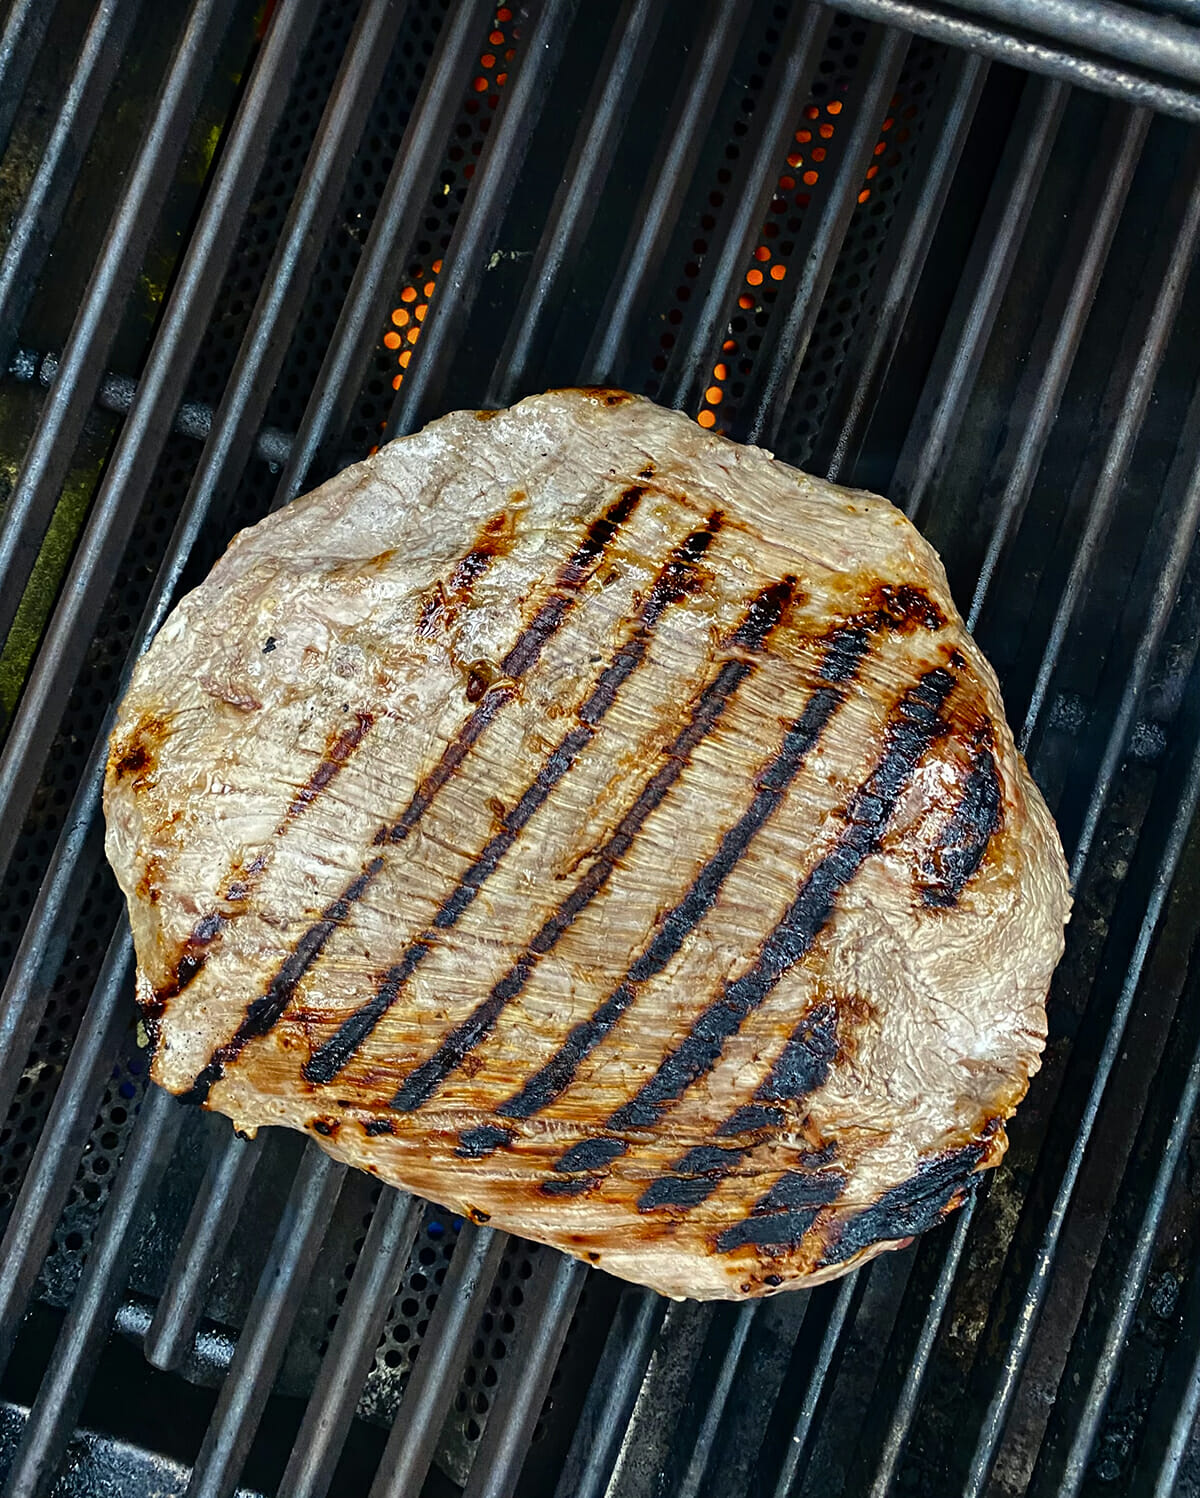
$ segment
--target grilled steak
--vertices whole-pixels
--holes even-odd
[[[253,1130],[267,1123],[306,1129],[333,1155],[402,1186],[676,1296],[740,1297],[833,1277],[939,1221],[999,1158],[1045,1037],[1044,1002],[1069,906],[1064,860],[1050,816],[1013,745],[994,676],[957,617],[937,555],[884,500],[825,484],[620,391],[561,391],[498,412],[456,413],[397,443],[237,537],[206,582],[179,605],[138,667],[112,738],[105,796],[109,856],[128,898],[156,1082]]]

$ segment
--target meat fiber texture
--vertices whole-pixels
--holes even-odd
[[[108,855],[127,897],[157,1084],[230,1116],[240,1131],[281,1124],[309,1132],[332,1155],[394,1184],[677,1297],[740,1298],[830,1279],[941,1220],[1005,1151],[1005,1123],[1025,1093],[1046,1037],[1044,1002],[1070,908],[1065,865],[1053,822],[1013,743],[995,677],[956,614],[938,556],[900,513],[883,499],[827,484],[622,391],[567,389],[497,412],[456,412],[395,443],[237,536],[205,582],[179,604],[136,669],[113,734],[105,791]]]

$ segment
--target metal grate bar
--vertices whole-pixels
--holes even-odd
[[[1140,1459],[1130,1485],[1130,1492],[1155,1498],[1169,1498],[1175,1491],[1200,1410],[1200,1279],[1193,1274],[1185,1302],[1176,1344],[1167,1355],[1164,1371],[1146,1422]]]
[[[57,0],[14,0],[0,32],[0,156],[7,149],[13,124],[36,60],[56,9]]]
[[[213,1153],[171,1267],[162,1295],[144,1339],[146,1360],[162,1370],[174,1370],[184,1362],[192,1346],[203,1308],[203,1301],[217,1261],[227,1245],[262,1152],[263,1136],[247,1140],[231,1132],[222,1149]]]
[[[461,1233],[416,1364],[409,1377],[369,1498],[412,1498],[419,1493],[433,1456],[437,1440],[466,1363],[471,1333],[479,1322],[508,1237],[490,1228],[466,1227]]]
[[[891,486],[891,499],[911,517],[919,517],[960,427],[1043,175],[1068,97],[1065,85],[1031,80],[1026,83],[1018,113],[970,253],[913,421],[909,438],[901,452]]]
[[[157,222],[157,210],[170,186],[219,43],[233,12],[234,0],[194,0],[124,193],[115,212],[49,394],[0,525],[0,635],[8,632],[36,558],[95,394],[99,387],[130,291]]]
[[[1120,697],[1071,858],[1071,882],[1077,886],[1089,856],[1099,823],[1133,728],[1135,716],[1179,591],[1200,523],[1200,463],[1189,477],[1179,514],[1169,534],[1169,544],[1161,554],[1155,554],[1143,563],[1143,573],[1153,578],[1153,593],[1134,649],[1119,671]],[[1188,467],[1200,445],[1200,399],[1194,405],[1185,425],[1184,449],[1177,458],[1165,487],[1170,493],[1181,486]]]
[[[121,930],[111,940],[93,995],[75,1040],[49,1115],[0,1244],[0,1369],[6,1366],[57,1222],[68,1197],[122,1039],[129,1026],[128,1006],[133,974],[133,946],[128,930]]]
[[[494,244],[545,99],[549,81],[554,75],[578,0],[544,0],[523,47],[515,78],[509,81],[488,137],[468,202],[455,228],[415,356],[407,372],[388,421],[388,437],[411,433],[431,417],[482,282],[485,264]]]
[[[527,1298],[522,1333],[512,1354],[462,1498],[510,1498],[516,1484],[576,1305],[589,1270],[581,1261],[553,1252],[541,1256]]]
[[[400,273],[396,262],[414,238],[442,161],[446,142],[461,100],[462,78],[477,52],[491,8],[491,0],[475,0],[452,7],[386,184],[373,224],[277,488],[272,508],[278,508],[301,492],[321,451],[332,461],[340,448],[354,402],[378,342],[379,311]]]
[[[323,1357],[318,1376],[279,1489],[291,1498],[322,1498],[329,1489],[377,1344],[425,1210],[423,1201],[387,1187],[376,1208],[330,1343]]]
[[[16,343],[18,329],[30,302],[49,251],[61,225],[68,202],[142,6],[142,0],[99,0],[84,40],[53,127],[24,200],[12,226],[0,265],[0,367],[5,367]],[[0,612],[0,634],[7,630],[10,621]],[[26,57],[26,77],[35,58]],[[7,113],[15,112],[15,100]]]
[[[1179,1400],[1168,1443],[1163,1453],[1154,1481],[1153,1498],[1171,1498],[1176,1492],[1177,1483],[1200,1407],[1200,1359],[1193,1367],[1192,1374]]]
[[[860,323],[861,352],[856,348],[847,361],[847,372],[832,399],[824,426],[833,438],[827,447],[819,438],[813,457],[814,467],[834,482],[852,472],[902,334],[911,304],[987,77],[988,64],[968,54],[951,60],[955,78],[946,91],[946,104],[928,158],[916,169],[921,188],[899,241],[893,266],[875,316]]]
[[[54,1349],[3,1488],[4,1498],[39,1498],[49,1490],[77,1422],[96,1362],[107,1338],[138,1240],[138,1229],[169,1160],[182,1117],[182,1110],[171,1096],[153,1087],[146,1094],[69,1312]]]
[[[935,7],[906,0],[839,0],[840,9],[865,19],[904,28],[935,41],[970,50],[1002,62],[1070,84],[1117,97],[1134,106],[1152,108],[1193,122],[1200,121],[1200,91],[1166,84],[1143,73],[1058,48],[1036,40],[983,24]]]
[[[308,291],[308,284],[338,204],[338,189],[361,136],[373,98],[381,82],[404,13],[403,0],[363,6],[320,123],[296,193],[189,491],[175,540],[186,538],[186,549],[173,548],[172,562],[189,554],[200,526],[217,508],[229,502],[252,451],[255,431],[261,425],[271,391],[285,358],[291,331]],[[172,583],[164,598],[172,593],[179,574],[172,569]]]
[[[257,425],[284,349],[271,347],[276,328],[293,316],[335,204],[328,188],[357,140],[389,48],[373,45],[391,35],[398,22],[395,6],[368,8],[372,20],[361,23],[351,47],[322,122],[330,130],[313,151],[230,383],[231,391],[240,375],[240,401],[226,395],[199,470],[130,651],[122,680],[164,616],[216,487],[229,482],[223,462],[246,429]],[[160,450],[172,406],[166,360],[209,314],[220,282],[201,257],[204,245],[197,247],[196,278],[180,284],[179,322],[165,322],[160,342],[163,362],[152,364],[141,386],[157,398],[135,406],[120,453],[127,454],[128,466],[115,465],[112,507],[125,506],[125,524],[130,526],[153,464],[141,459],[142,442]],[[277,118],[304,39],[314,22],[314,6],[286,7],[292,22],[265,51],[258,93],[251,89],[243,131],[234,137],[245,149],[264,115]],[[108,723],[102,728],[56,856],[41,909],[47,917],[61,909],[70,889],[73,855],[83,844],[77,829],[81,820],[98,817]],[[21,785],[20,767],[30,796],[41,764],[32,751],[52,737],[53,725],[35,741],[15,734],[0,765],[10,775],[9,792]],[[264,147],[230,153],[221,186],[240,203],[247,204]],[[31,1034],[36,1027],[45,990],[42,985],[23,997],[18,1012],[4,1023]],[[47,711],[61,713],[65,697],[52,657],[43,652],[45,693],[50,706],[38,716],[43,725]],[[225,265],[232,251],[238,220],[222,225],[218,210],[230,200],[221,192],[201,223],[226,239]],[[26,972],[45,943],[44,926],[26,932]],[[8,809],[0,842],[15,840],[18,820]],[[108,589],[98,587],[93,596],[99,609]],[[32,730],[39,726],[25,715],[17,721]],[[86,541],[80,566],[91,558]],[[139,410],[146,412],[144,425],[135,424]],[[151,385],[152,372],[163,384]]]
[[[957,1268],[974,1213],[974,1199],[960,1211],[934,1294],[926,1308],[914,1351],[914,1361],[904,1373],[901,1398],[897,1403],[880,1455],[879,1465],[875,1470],[873,1492],[884,1492],[902,1452],[919,1399],[919,1391],[953,1285]],[[938,422],[932,422],[923,434],[927,447],[916,451],[914,465],[918,471],[931,471],[931,449],[947,441],[944,430]],[[982,357],[982,345],[972,351],[978,361]],[[849,1321],[842,1323],[842,1329],[849,1332]],[[819,1386],[814,1395],[814,1404],[820,1393]]]
[[[49,869],[43,881],[0,998],[0,1116],[8,1115],[68,939],[67,906],[80,889],[86,888],[102,855],[102,832],[90,813],[80,807],[98,804],[100,770],[87,782],[73,803]]]
[[[1145,923],[1109,1029],[1046,1226],[1020,1300],[1012,1333],[1006,1344],[994,1388],[972,1456],[964,1492],[974,1498],[983,1493],[1039,1317],[1056,1254],[1057,1245],[1104,1095],[1116,1063],[1147,953],[1166,895],[1160,876],[1147,907]],[[1162,632],[1200,519],[1200,462],[1195,455],[1200,439],[1200,393],[1196,394],[1186,425],[1187,450],[1178,454],[1166,488],[1176,488],[1186,478],[1184,498],[1168,558],[1159,572],[1151,609],[1134,653],[1122,700],[1110,732],[1101,770],[1094,785],[1086,825],[1094,828],[1111,783],[1155,649]],[[1165,850],[1172,875],[1181,851],[1187,825],[1175,843],[1177,823]],[[1078,846],[1071,864],[1077,880],[1091,840]],[[1179,809],[1195,808],[1194,793],[1184,790]],[[1200,756],[1189,775],[1189,787],[1200,772]]]
[[[773,1498],[787,1498],[796,1491],[801,1480],[819,1401],[843,1333],[853,1321],[853,1309],[861,1298],[865,1270],[856,1270],[839,1281],[836,1291],[826,1291],[833,1299],[825,1329],[794,1418],[790,1423],[789,1434],[774,1481],[770,1486]],[[765,1492],[770,1479],[763,1473],[759,1486]],[[785,1378],[783,1387],[788,1389],[789,1379]]]
[[[1200,82],[1200,34],[1193,28],[1169,17],[1153,20],[1111,0],[1098,4],[1091,0],[961,0],[968,10],[1051,37],[1086,51],[1102,53],[1129,64],[1193,82]]]
[[[694,1421],[681,1421],[677,1429],[663,1491],[677,1498],[696,1498],[707,1491],[706,1480],[723,1414],[735,1383],[754,1321],[760,1309],[761,1302],[750,1301],[734,1306],[717,1306],[707,1342],[715,1345],[706,1348],[697,1372],[696,1382],[700,1385],[700,1406]],[[676,1486],[671,1480],[676,1473],[679,1480]]]
[[[633,216],[633,225],[584,361],[585,377],[598,385],[617,379],[628,363],[629,333],[644,304],[645,294],[661,266],[684,192],[693,174],[714,107],[722,89],[749,12],[748,0],[712,0],[699,28],[702,40],[689,54],[688,64],[677,89],[662,143],[649,174],[646,190]]]
[[[662,1325],[668,1302],[654,1292],[631,1286],[622,1291],[609,1333],[555,1491],[555,1498],[604,1498]]]
[[[558,189],[506,342],[494,369],[485,405],[500,407],[510,405],[518,393],[530,393],[531,371],[540,367],[552,332],[553,297],[565,267],[583,245],[604,183],[663,16],[663,6],[653,0],[626,0],[598,69],[596,81],[583,113],[585,128],[579,132]]]
[[[836,176],[817,216],[810,242],[789,284],[789,297],[783,318],[777,311],[767,328],[765,344],[757,356],[751,386],[756,413],[747,433],[747,441],[775,443],[827,289],[861,189],[911,41],[904,33],[884,29],[874,31],[864,50],[862,68],[869,71],[865,87],[854,103],[853,119]]]
[[[1078,1341],[1055,1402],[1051,1431],[1041,1449],[1032,1487],[1067,1496],[1078,1494],[1119,1368],[1124,1344],[1145,1285],[1172,1182],[1193,1127],[1200,1090],[1200,1044],[1194,1050],[1166,1140],[1162,1143],[1149,1193],[1135,1227],[1122,1238],[1119,1252],[1089,1291],[1096,1320]],[[1193,970],[1187,990],[1180,1002],[1180,1012],[1196,1008],[1198,968]],[[1139,1149],[1133,1158],[1143,1158]]]
[[[949,1243],[938,1247],[944,1254],[911,1355],[892,1359],[898,1387],[885,1392],[880,1384],[864,1426],[867,1432],[884,1428],[883,1440],[870,1456],[866,1444],[846,1486],[847,1492],[862,1493],[868,1498],[887,1498],[908,1440],[926,1376],[964,1250],[979,1196],[973,1194],[957,1213]],[[890,1417],[886,1411],[886,1397],[893,1397]]]
[[[1137,978],[1140,973],[1161,909],[1161,900],[1170,884],[1182,845],[1168,844],[1166,865],[1160,865],[1158,878],[1162,882],[1164,866],[1168,869],[1164,884],[1155,886],[1159,893],[1159,904],[1147,910],[1146,920],[1150,922],[1148,927],[1144,924],[1134,958],[1132,985],[1128,978],[1112,1022],[1105,1054],[1114,1058],[1120,1042],[1120,1035],[1113,1039],[1114,1032],[1122,1032],[1136,990]],[[918,1348],[926,1348],[926,1358],[936,1336],[954,1280],[955,1271],[953,1267],[939,1279],[938,1292],[925,1310],[918,1339]],[[914,1366],[905,1374],[904,1385],[905,1391],[904,1402],[908,1407],[900,1422],[904,1439],[915,1409],[917,1390],[925,1372],[924,1366]],[[1153,657],[1155,643],[1165,622],[1165,613],[1161,607],[1149,622],[1149,632],[1137,641],[1134,654],[1135,660],[1145,659],[1147,665]],[[1119,756],[1120,748],[1124,743],[1136,701],[1128,706],[1123,725],[1115,723],[1109,737],[1110,754],[1105,757]],[[1097,818],[1111,782],[1111,776],[1102,782],[1098,779],[1090,802]],[[1053,1231],[1054,1242],[1048,1244],[1048,1256],[1045,1260],[1043,1277],[1038,1297],[1038,1306],[1051,1268],[1061,1218]],[[967,1233],[976,1207],[973,1200],[961,1211],[954,1244],[958,1244],[958,1232]],[[1177,529],[1176,536],[1189,538],[1194,531],[1194,519],[1185,516],[1182,523]],[[1028,1322],[1020,1323],[1030,1338],[1037,1319],[1035,1306]],[[1095,1098],[1095,1108],[1082,1127],[1088,1135],[1100,1102],[1098,1094]],[[1123,390],[1115,397],[1120,410],[1128,409],[1129,395]],[[1012,1372],[1012,1385],[1008,1394],[1009,1403],[1015,1391],[1019,1367]],[[955,1261],[961,1256],[962,1248],[953,1246],[947,1251]],[[1182,837],[1186,832],[1187,823],[1185,819],[1181,832],[1178,823],[1173,824],[1174,833]],[[1126,360],[1121,362],[1125,365],[1123,379],[1130,379]],[[1082,1150],[1075,1166],[1075,1174],[1082,1161]],[[1169,582],[1170,596],[1174,597],[1174,584]],[[1177,566],[1182,567],[1183,558],[1179,556]],[[1178,557],[1179,543],[1177,539],[1175,549]],[[1063,1202],[1064,1217],[1067,1203]],[[996,1441],[1000,1433],[999,1428],[996,1433]]]
[[[346,1168],[310,1142],[303,1155],[264,1268],[187,1489],[187,1498],[230,1498],[286,1348],[287,1341],[346,1174]]]
[[[1089,510],[1043,651],[1018,741],[1026,754],[1036,750],[1037,733],[1051,682],[1070,626],[1108,530],[1120,488],[1125,479],[1162,359],[1180,306],[1200,236],[1200,148],[1192,148],[1180,179],[1191,187],[1177,228],[1169,218],[1164,228],[1161,248],[1166,264],[1156,258],[1147,269],[1146,285],[1158,289],[1145,333],[1140,335],[1132,371],[1127,373],[1125,358],[1119,358],[1112,385],[1102,410],[1113,415],[1112,432],[1091,494]],[[1080,485],[1091,482],[1091,474],[1082,474]]]
[[[975,630],[997,570],[1022,519],[1065,389],[1142,149],[1150,120],[1149,112],[1112,105],[1100,144],[1096,168],[1082,196],[1087,208],[1075,218],[1083,246],[1072,245],[1064,252],[1062,267],[1048,298],[1049,308],[1064,306],[1060,316],[1045,318],[1041,340],[1030,351],[1027,374],[1013,404],[1019,416],[1010,429],[1011,434],[998,453],[980,502],[982,511],[996,516],[967,614],[968,629]],[[1099,197],[1098,207],[1092,211],[1093,198]]]
[[[661,382],[668,403],[681,410],[698,400],[712,356],[721,339],[734,289],[750,258],[775,187],[778,163],[783,160],[810,87],[833,16],[825,5],[812,4],[793,8],[775,55],[745,143],[746,166],[739,191],[731,194],[716,231],[722,240],[719,250],[706,255],[694,294],[707,287],[689,324],[681,329]]]
[[[278,9],[251,71],[237,115],[228,130],[134,400],[118,438],[0,758],[0,868],[6,866],[77,674],[97,625],[184,392],[194,351],[210,318],[275,127],[285,106],[288,90],[319,9],[319,0],[297,0]],[[136,637],[127,670],[148,638],[144,630]],[[91,799],[87,815],[93,816],[99,801]]]

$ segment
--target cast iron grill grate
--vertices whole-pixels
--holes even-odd
[[[0,701],[3,705],[0,1069],[1,1466],[10,1491],[451,1493],[592,1495],[1187,1492],[1200,1481],[1195,1158],[1200,1049],[1193,956],[1200,715],[1200,398],[1200,160],[1194,31],[1165,29],[1152,57],[1129,9],[1074,46],[1075,0],[997,20],[997,5],[854,0],[842,10],[737,0],[400,6],[383,0],[201,0],[144,11],[134,0],[12,0],[0,33],[0,341],[11,372],[0,384]],[[1065,834],[1079,906],[1051,1003],[1051,1044],[1002,1168],[954,1223],[838,1285],[745,1307],[675,1306],[344,1172],[295,1136],[239,1140],[147,1088],[123,917],[97,841],[97,747],[130,656],[239,526],[439,410],[582,380],[621,382],[835,477],[890,492],[938,544]],[[1141,6],[1189,25],[1193,6]]]

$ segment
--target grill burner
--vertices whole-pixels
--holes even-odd
[[[1200,279],[1200,35],[1195,2],[847,0],[845,10],[754,0],[403,4],[382,0],[11,1],[0,37],[0,678],[0,977],[0,1208],[0,1470],[6,1493],[490,1495],[850,1495],[1193,1492],[1200,1483],[1200,1208],[1195,1183],[1200,1018],[1193,910],[1200,873],[1200,555]],[[133,1024],[131,943],[100,845],[99,780],[108,711],[138,650],[235,529],[439,411],[581,381],[622,383],[838,480],[877,488],[905,506],[939,548],[1063,831],[1078,895],[1043,1068],[1012,1128],[1009,1158],[952,1223],[838,1284],[753,1305],[675,1305],[349,1173],[294,1135],[238,1141],[224,1124],[145,1087],[146,1036]]]

